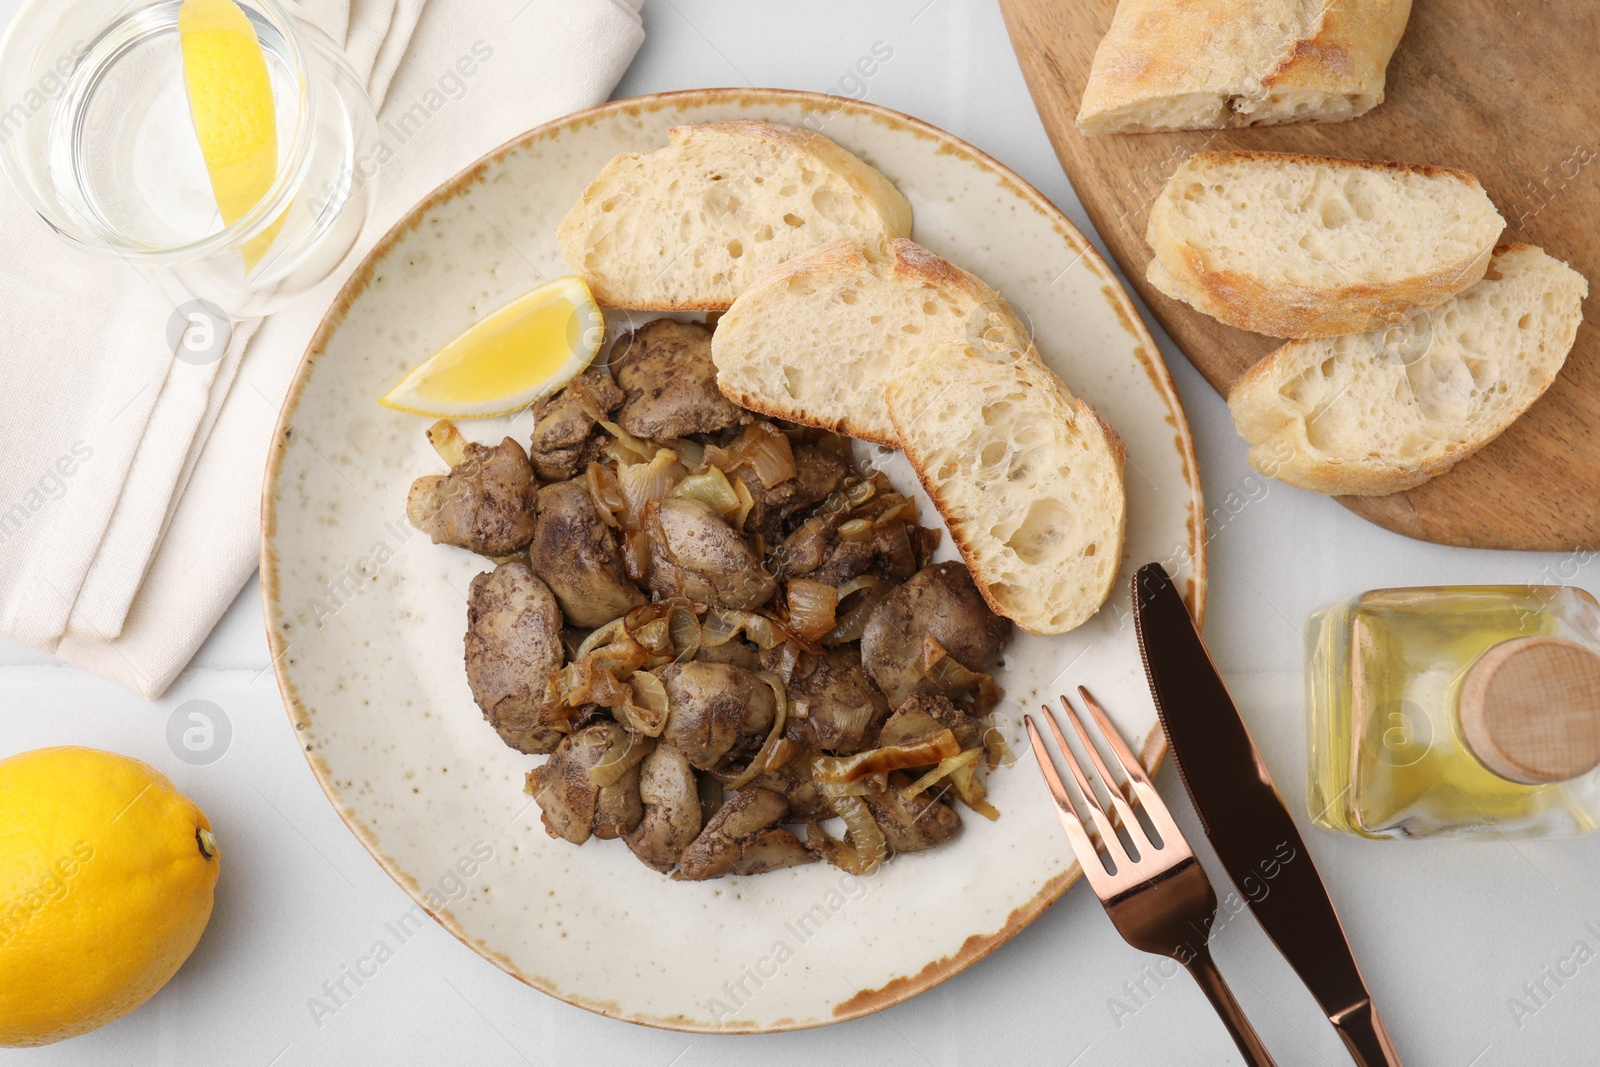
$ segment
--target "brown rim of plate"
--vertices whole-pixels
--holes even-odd
[[[1135,353],[1159,393],[1166,399],[1191,496],[1188,509],[1189,549],[1193,572],[1183,596],[1198,625],[1203,621],[1207,586],[1202,494],[1192,436],[1171,375],[1134,304],[1104,260],[1059,208],[1023,178],[981,150],[931,124],[883,106],[809,91],[781,89],[708,88],[666,92],[605,103],[544,123],[498,146],[433,190],[391,227],[350,275],[322,319],[294,375],[274,429],[263,484],[261,519],[260,587],[272,665],[290,722],[297,734],[312,728],[312,715],[300,701],[281,661],[287,648],[278,636],[277,560],[271,544],[276,519],[274,494],[291,420],[313,365],[354,300],[368,287],[382,258],[434,205],[449,200],[510,151],[555,131],[592,124],[612,115],[730,103],[755,109],[776,104],[811,103],[832,112],[854,112],[892,129],[941,142],[941,151],[965,158],[986,171],[1047,218],[1087,268],[1100,279],[1103,292],[1136,344]],[[563,991],[550,981],[521,971],[508,957],[466,934],[449,909],[428,909],[418,882],[381,849],[376,836],[342,800],[331,773],[317,754],[302,745],[309,767],[342,820],[388,875],[450,934],[511,976],[557,999],[606,1017],[681,1032],[740,1034],[786,1032],[855,1019],[902,1002],[963,971],[1011,939],[1058,899],[1080,874],[1076,866],[1047,882],[1035,896],[1012,912],[997,932],[970,935],[955,953],[929,962],[916,974],[901,976],[835,1005],[831,1017],[782,1021],[769,1027],[713,1026],[681,1016],[665,1018],[628,1012],[623,1006]],[[1157,722],[1140,747],[1141,759],[1153,773],[1167,753],[1165,738]]]

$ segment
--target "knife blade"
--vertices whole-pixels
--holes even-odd
[[[1399,1057],[1373,1004],[1324,885],[1273,780],[1170,577],[1159,564],[1148,564],[1135,575],[1133,594],[1135,627],[1153,698],[1182,780],[1206,833],[1229,876],[1249,904],[1264,930],[1312,993],[1360,1067],[1400,1067]]]

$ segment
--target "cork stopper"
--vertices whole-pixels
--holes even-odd
[[[1465,673],[1457,710],[1462,733],[1473,754],[1487,769],[1504,778],[1526,784],[1545,784],[1578,778],[1600,765],[1600,654],[1576,642],[1550,637],[1525,637],[1502,642],[1482,654]]]

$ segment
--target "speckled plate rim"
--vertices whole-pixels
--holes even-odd
[[[1203,620],[1208,582],[1202,493],[1193,441],[1182,403],[1168,369],[1129,295],[1103,258],[1059,208],[1023,178],[980,149],[931,124],[883,106],[815,92],[784,89],[706,88],[666,92],[609,102],[539,125],[490,151],[420,200],[378,241],[339,290],[302,357],[275,425],[262,489],[260,583],[271,662],[287,714],[296,735],[311,726],[312,712],[300,699],[284,664],[285,643],[279,637],[278,557],[274,545],[278,482],[293,418],[315,362],[357,298],[366,290],[391,248],[436,205],[455,197],[510,151],[542,137],[602,121],[614,115],[728,104],[754,109],[777,104],[807,104],[864,115],[895,131],[940,142],[940,151],[960,156],[994,175],[1008,189],[1043,215],[1101,283],[1101,290],[1135,343],[1134,353],[1169,409],[1190,494],[1187,525],[1192,573],[1183,597],[1197,623]],[[1076,866],[1048,881],[1033,898],[1012,911],[998,931],[970,935],[954,953],[931,961],[916,973],[895,978],[879,988],[862,991],[835,1006],[832,1017],[763,1027],[709,1027],[695,1022],[628,1012],[624,1006],[562,990],[550,981],[522,971],[510,958],[467,933],[448,909],[429,907],[420,882],[382,849],[376,834],[346,802],[322,757],[301,747],[315,778],[344,823],[389,876],[440,925],[463,944],[518,980],[562,1001],[606,1017],[669,1030],[703,1033],[777,1033],[828,1025],[874,1013],[922,993],[975,964],[1015,936],[1063,894],[1081,873]],[[1141,744],[1140,759],[1154,772],[1168,747],[1158,721]]]

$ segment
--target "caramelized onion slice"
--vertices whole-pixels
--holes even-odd
[[[950,775],[950,781],[957,796],[969,807],[991,821],[998,819],[1000,814],[994,806],[988,802],[986,789],[978,776],[976,764],[970,764],[957,770]]]
[[[652,562],[649,538],[642,530],[631,530],[625,534],[623,542],[623,560],[625,573],[630,580],[637,582],[645,582],[651,574]]]
[[[780,738],[770,754],[767,764],[767,770],[776,770],[782,768],[792,760],[800,756],[804,750],[793,741],[787,738]]]
[[[938,765],[911,784],[901,790],[902,796],[908,800],[913,799],[944,778],[963,768],[972,766],[982,754],[981,749],[969,749],[941,761]]]
[[[702,643],[702,630],[699,619],[692,605],[683,600],[672,601],[668,620],[673,646],[677,652],[677,658],[682,661],[692,659],[697,653]]]
[[[653,458],[657,450],[656,445],[633,436],[611,420],[606,412],[602,411],[592,395],[584,390],[582,409],[586,415],[605,430],[614,439],[615,443],[607,442],[607,446],[619,461],[648,462]]]
[[[601,787],[613,786],[630,770],[638,765],[654,749],[655,741],[629,733],[627,743],[619,747],[615,745],[608,749],[599,761],[589,769],[589,777],[592,783]]]
[[[675,491],[676,495],[699,500],[709,505],[722,516],[726,517],[736,512],[740,506],[739,497],[726,476],[721,470],[713,466],[703,473],[691,475],[680,482]]]
[[[574,662],[585,658],[596,648],[609,643],[620,633],[624,632],[624,617],[619,617],[599,627],[591,632],[579,646],[572,658]]]
[[[797,476],[797,469],[789,439],[769,422],[757,421],[748,424],[737,439],[726,448],[708,448],[705,454],[707,463],[728,473],[747,465],[766,489]]]
[[[646,505],[652,501],[666,498],[687,474],[675,451],[660,448],[649,462],[621,465],[615,475],[622,506],[616,514],[625,529],[636,530],[641,526]]]
[[[850,783],[867,776],[915,767],[933,765],[960,752],[960,747],[951,730],[942,729],[925,737],[901,743],[868,750],[851,756],[818,758],[813,774],[819,783]]]
[[[843,644],[861,639],[871,615],[888,591],[888,585],[879,577],[872,575],[863,575],[837,588],[836,623],[832,630],[824,636],[823,643],[830,645]],[[840,617],[838,610],[852,597],[847,608]]]
[[[780,741],[787,715],[787,697],[783,682],[770,671],[758,671],[755,675],[773,690],[775,701],[775,709],[772,727],[761,748],[751,760],[744,771],[731,781],[726,783],[727,787],[734,790],[740,789],[759,774],[771,768],[769,764]]]
[[[460,465],[466,458],[466,441],[454,423],[448,419],[441,419],[429,427],[425,432],[427,438],[440,457],[452,468]]]
[[[922,677],[932,679],[951,697],[971,696],[973,702],[967,713],[977,717],[987,715],[998,703],[1003,694],[991,675],[969,669],[949,655],[940,643],[930,635],[924,635],[920,649],[920,670]]]
[[[668,697],[663,684],[656,675],[643,671],[636,671],[631,677],[628,684],[633,698],[613,708],[613,713],[618,722],[630,730],[647,737],[660,737],[666,723],[669,709]]]
[[[884,835],[865,803],[857,796],[844,795],[834,798],[832,802],[837,813],[846,825],[848,843],[841,843],[826,833],[819,824],[807,824],[805,845],[835,865],[851,874],[864,875],[875,869],[887,858],[888,848]]]
[[[874,795],[884,792],[888,787],[888,774],[881,773],[869,775],[850,783],[832,783],[813,780],[819,792],[828,797]]]
[[[985,720],[983,739],[987,769],[992,771],[1003,765],[1008,767],[1015,764],[1016,759],[1000,731],[994,724],[991,717]]]
[[[840,737],[862,737],[870,724],[875,710],[874,706],[870,702],[849,707],[835,705],[832,725]]]
[[[590,463],[585,474],[585,484],[598,515],[604,524],[613,528],[619,528],[621,524],[618,516],[626,507],[617,482],[617,476],[610,468],[597,463]]]
[[[748,425],[734,448],[749,465],[764,487],[769,488],[797,476],[797,468],[789,441],[774,425],[759,420]]]
[[[637,629],[630,631],[630,636],[641,645],[653,653],[661,654],[672,650],[673,646],[671,637],[669,620],[665,615],[645,623]]]
[[[849,519],[840,525],[837,531],[838,537],[844,541],[857,541],[864,540],[871,535],[873,527],[873,520],[864,518]]]
[[[915,499],[907,497],[892,505],[887,508],[873,520],[873,525],[880,528],[885,527],[894,521],[901,520],[911,523],[915,523],[917,519],[917,505]]]
[[[741,479],[733,483],[738,506],[728,517],[734,526],[742,532],[749,515],[755,504],[754,498],[745,482]]]
[[[700,470],[704,464],[705,450],[705,445],[692,439],[679,437],[671,439],[663,443],[671,447],[678,456],[686,471],[692,472]]]
[[[712,606],[705,612],[702,627],[702,642],[705,646],[714,647],[724,644],[741,633],[762,650],[771,649],[792,638],[798,638],[772,619],[758,613]],[[815,647],[811,642],[798,639],[813,652]]]
[[[833,630],[836,624],[835,610],[840,596],[833,586],[803,578],[795,578],[787,583],[788,627],[802,637],[814,642]]]

